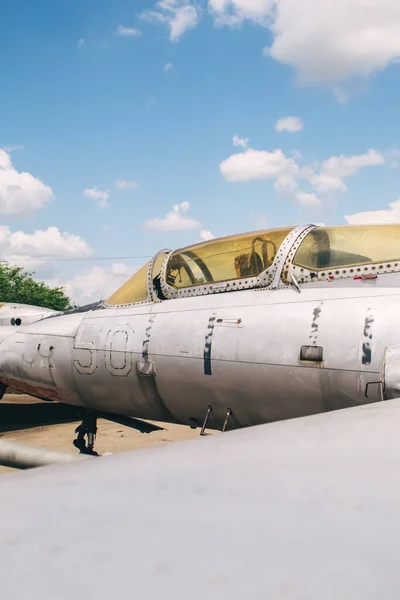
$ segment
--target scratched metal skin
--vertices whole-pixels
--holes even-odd
[[[267,600],[394,600],[400,598],[400,578],[398,572],[398,550],[400,534],[400,441],[398,420],[400,399],[380,403],[211,436],[177,444],[88,460],[79,464],[45,467],[22,473],[3,475],[0,481],[0,592],[3,598],[15,600],[69,600],[73,598],[107,599],[121,597],[175,600]]]
[[[269,287],[111,307],[101,303],[63,315],[53,316],[19,328],[0,344],[0,381],[33,395],[93,409],[141,418],[201,426],[210,404],[213,408],[207,426],[221,430],[229,409],[228,430],[396,397],[400,394],[399,352],[393,357],[400,335],[398,308],[400,297],[400,273],[380,273],[376,280],[339,279],[286,286],[281,279],[281,273],[297,240],[311,229],[307,226],[292,232],[274,264]],[[303,345],[323,349],[323,360],[319,362],[301,361],[300,356]],[[385,356],[391,357],[386,365]]]

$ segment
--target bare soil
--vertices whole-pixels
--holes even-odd
[[[76,436],[75,429],[81,422],[79,409],[74,407],[53,402],[43,402],[29,396],[20,394],[6,394],[0,402],[0,439],[22,443],[33,446],[66,452],[79,453],[72,443]],[[134,429],[99,418],[95,449],[100,455],[107,452],[114,453],[168,443],[181,441],[199,436],[200,430],[193,430],[185,426],[151,422],[163,428],[163,431],[156,431],[149,434],[141,433]],[[0,474],[13,470],[0,466]]]

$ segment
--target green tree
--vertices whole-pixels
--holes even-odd
[[[26,271],[21,267],[11,266],[5,263],[0,263],[0,302],[6,302],[19,303],[38,306],[48,308],[59,311],[67,310],[74,307],[65,293],[64,289],[60,287],[51,288],[43,282],[36,281],[33,277],[34,273],[30,273]]]

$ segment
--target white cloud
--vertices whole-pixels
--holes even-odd
[[[155,6],[155,10],[143,12],[140,16],[144,19],[153,22],[164,23],[168,25],[170,30],[170,37],[171,41],[176,41],[189,29],[193,28],[198,24],[200,17],[198,9],[188,0],[159,0]]]
[[[269,28],[274,36],[271,47],[265,49],[265,54],[281,62],[290,65],[297,71],[300,81],[307,82],[332,84],[356,77],[367,77],[376,72],[385,68],[400,57],[400,3],[395,0],[209,0],[209,6],[217,25],[239,25],[246,19]]]
[[[220,170],[225,179],[232,182],[257,180],[268,179],[275,179],[285,175],[297,175],[299,168],[294,159],[286,156],[282,150],[276,150],[272,152],[255,150],[250,148],[244,152],[234,154],[220,164]]]
[[[85,240],[79,236],[66,232],[62,232],[56,227],[50,227],[45,230],[37,230],[30,234],[20,231],[12,232],[8,226],[0,226],[0,254],[3,260],[7,260],[12,264],[24,267],[30,271],[34,270],[37,277],[48,277],[53,275],[55,270],[55,263],[50,262],[52,258],[57,258],[66,259],[80,257],[87,257],[92,254],[92,250]]]
[[[349,156],[334,156],[330,158],[322,163],[318,174],[315,174],[310,177],[310,182],[318,192],[325,193],[332,191],[347,191],[347,187],[343,179],[354,175],[362,168],[369,166],[380,166],[385,164],[385,157],[380,153],[374,150],[369,150],[366,154]]]
[[[236,147],[241,147],[245,149],[248,146],[249,140],[248,138],[241,138],[237,135],[236,134],[233,138],[233,145]]]
[[[354,77],[364,77],[387,67],[389,63],[400,56],[400,5],[397,0],[307,0],[300,3],[289,0],[280,0],[276,7],[276,16],[272,30],[275,38],[270,51],[272,57],[295,67],[301,80],[308,82],[330,82],[341,81]]]
[[[291,150],[290,153],[292,156],[296,161],[300,161],[303,159],[303,155],[302,154],[299,150],[295,149],[296,150]]]
[[[385,158],[390,167],[394,168],[398,168],[399,166],[400,154],[400,149],[396,147],[392,147],[384,153]]]
[[[114,184],[116,188],[121,189],[137,189],[139,185],[138,182],[134,181],[124,180],[116,180]]]
[[[355,214],[345,216],[346,222],[352,225],[377,224],[383,224],[400,223],[400,200],[389,204],[389,208],[381,210],[366,212],[362,212]]]
[[[270,19],[270,11],[274,8],[275,0],[209,0],[209,6],[217,25],[222,25],[235,26],[239,25],[246,19],[266,26]]]
[[[18,172],[13,166],[10,155],[4,150],[0,149],[0,214],[7,215],[19,215],[43,208],[52,200],[53,194],[51,189],[29,173],[25,172]]]
[[[105,209],[109,207],[109,196],[110,198],[109,190],[101,190],[96,187],[92,188],[88,188],[84,189],[84,196],[93,200],[99,209]]]
[[[75,302],[80,305],[98,301],[102,299],[106,299],[134,274],[137,269],[129,266],[123,263],[115,263],[106,267],[94,266],[77,275],[71,280],[63,282],[58,279],[46,282],[55,286],[60,285],[64,287],[67,294]]]
[[[303,130],[303,124],[302,120],[298,117],[289,116],[278,120],[275,126],[276,131],[281,132],[291,132],[289,133],[299,132]]]
[[[201,230],[200,233],[200,239],[203,241],[208,241],[214,239],[215,237],[210,230]]]
[[[141,35],[141,31],[135,28],[123,26],[124,25],[119,25],[116,32],[118,36],[139,36]]]
[[[321,204],[320,194],[326,194],[336,191],[347,191],[347,186],[344,179],[354,175],[360,170],[365,167],[386,165],[387,161],[384,155],[377,151],[370,149],[365,154],[348,156],[343,155],[331,157],[321,163],[313,163],[302,165],[303,157],[298,153],[292,153],[292,156],[288,156],[280,149],[271,152],[249,149],[232,155],[219,165],[221,173],[228,182],[241,182],[261,180],[272,180],[274,188],[277,193],[291,196],[294,200],[303,205],[314,206]],[[299,189],[299,181],[307,181],[318,194]],[[392,166],[394,162],[388,162]]]
[[[84,45],[85,43],[85,42],[84,38],[80,38],[78,42],[78,46],[80,47]]]
[[[0,246],[2,255],[10,256],[59,257],[63,258],[80,256],[87,257],[93,252],[86,242],[79,236],[66,232],[62,232],[56,227],[50,227],[45,230],[35,230],[33,234],[28,234],[22,231],[12,232],[8,226],[0,226]]]
[[[190,206],[189,202],[182,202],[181,204],[177,204],[173,206],[172,210],[168,212],[164,219],[156,218],[146,221],[145,226],[149,229],[160,231],[181,231],[198,229],[201,227],[201,223],[193,219],[184,216],[188,211]]]
[[[169,62],[170,63],[166,63],[164,67],[164,72],[167,73],[173,69],[173,63]]]
[[[11,153],[15,151],[18,151],[23,149],[23,146],[21,145],[7,145],[9,146],[5,146],[2,148],[5,152],[10,154]]]
[[[300,204],[304,206],[320,206],[321,202],[319,198],[313,193],[307,193],[303,191],[299,191],[295,196],[295,200]]]
[[[294,176],[290,174],[283,174],[278,177],[274,183],[274,188],[277,192],[289,194],[294,192],[298,188],[298,184]]]

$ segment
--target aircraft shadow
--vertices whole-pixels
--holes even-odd
[[[52,425],[77,421],[81,420],[81,411],[76,407],[55,403],[44,403],[40,402],[36,403],[9,403],[0,401],[0,435],[5,432],[14,431],[21,429],[28,429],[44,425]]]

